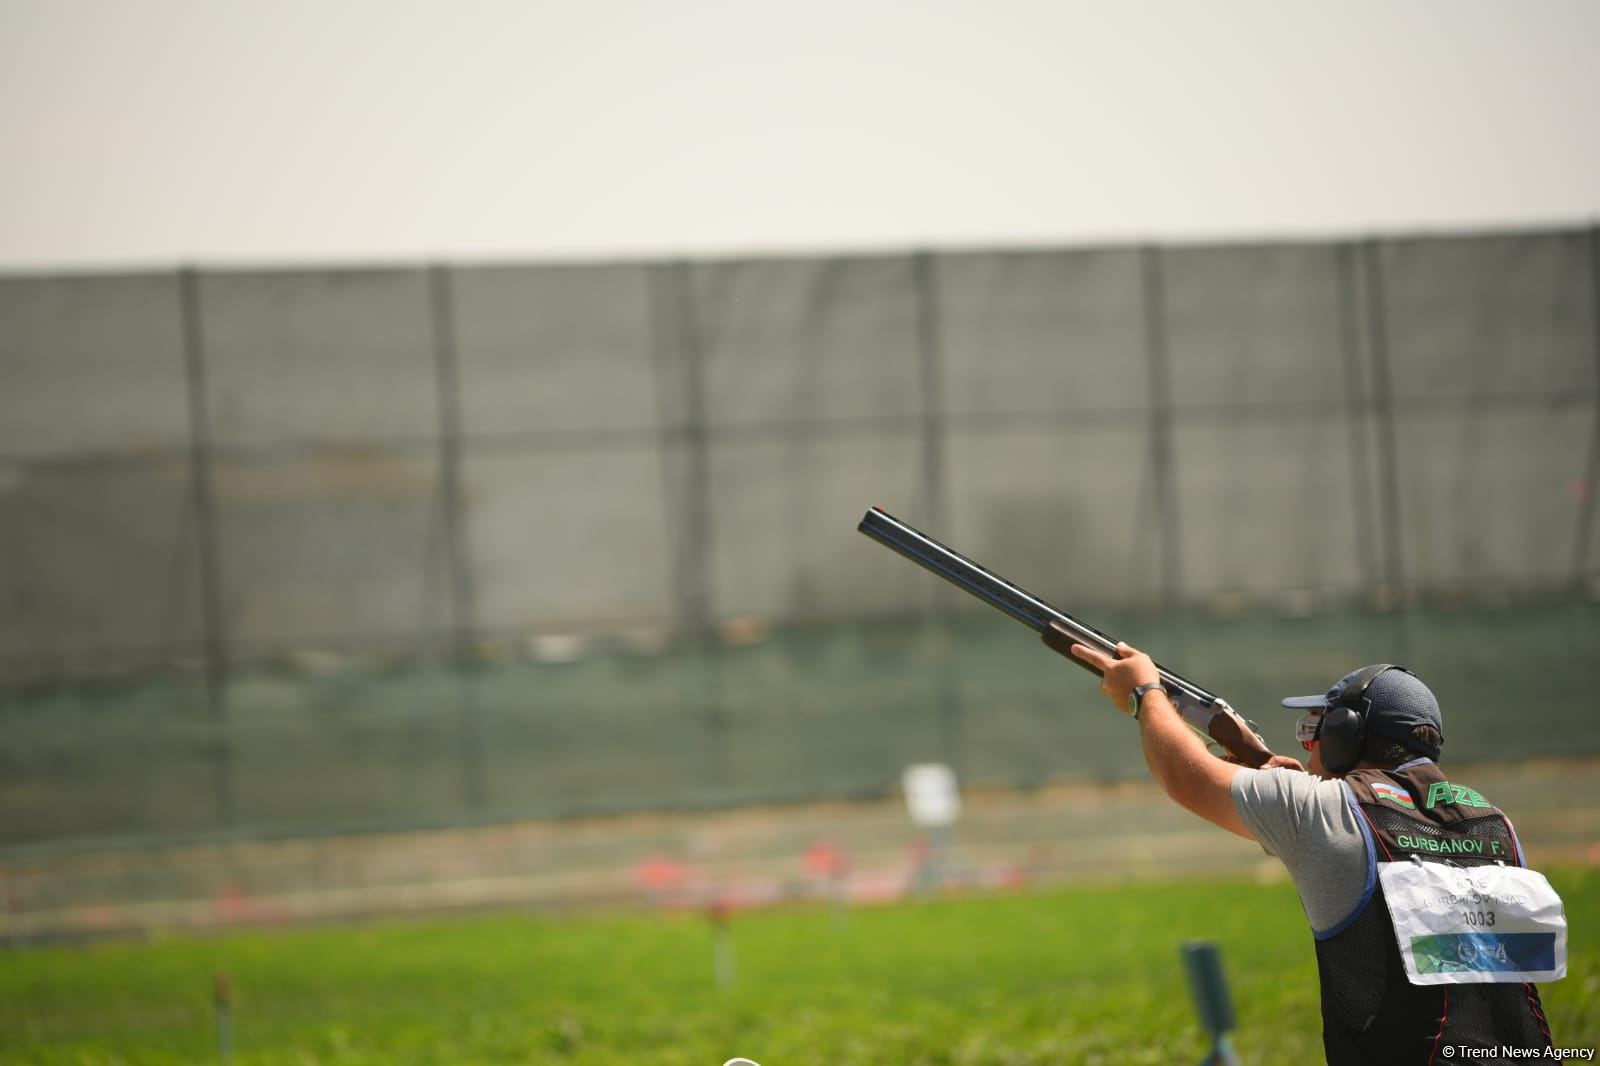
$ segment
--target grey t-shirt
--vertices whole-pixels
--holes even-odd
[[[1375,867],[1371,847],[1341,780],[1322,780],[1304,772],[1289,769],[1245,770],[1234,775],[1231,787],[1233,801],[1240,818],[1267,853],[1281,859],[1296,887],[1314,935],[1327,935],[1352,915],[1371,889]]]

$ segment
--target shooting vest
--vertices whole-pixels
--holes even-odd
[[[1408,981],[1380,880],[1369,872],[1369,895],[1345,921],[1317,940],[1325,1053],[1331,1066],[1357,1066],[1443,1063],[1437,1054],[1443,1045],[1550,1047],[1551,1039],[1536,987],[1530,983],[1415,985]],[[1395,770],[1354,770],[1343,778],[1376,863],[1404,861],[1449,862],[1464,867],[1494,864],[1525,866],[1518,841],[1507,817],[1472,790],[1450,785],[1435,763],[1422,758]]]

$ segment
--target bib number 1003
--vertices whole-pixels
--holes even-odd
[[[1489,910],[1487,911],[1472,911],[1462,912],[1462,917],[1465,925],[1469,927],[1491,927],[1495,925],[1495,911]]]

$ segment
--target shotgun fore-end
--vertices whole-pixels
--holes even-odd
[[[1046,646],[1097,677],[1103,676],[1101,671],[1090,663],[1072,654],[1071,649],[1073,645],[1077,644],[1095,648],[1114,655],[1115,647],[1106,648],[1103,641],[1087,630],[1077,631],[1067,624],[1057,620],[1052,620],[1041,632],[1041,639]]]

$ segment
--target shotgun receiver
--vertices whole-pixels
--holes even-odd
[[[1073,643],[1092,647],[1115,657],[1118,641],[1036,597],[876,507],[865,513],[858,530],[1039,633],[1045,645],[1099,677],[1101,671],[1070,653]],[[1232,759],[1250,768],[1260,768],[1272,755],[1252,724],[1244,720],[1220,697],[1157,664],[1161,679],[1186,723],[1225,750]]]

